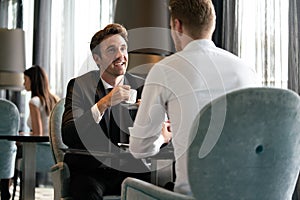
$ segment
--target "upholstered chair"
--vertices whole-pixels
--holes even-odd
[[[68,200],[72,199],[70,191],[70,172],[67,164],[63,162],[64,157],[64,153],[63,149],[65,149],[68,147],[62,142],[61,129],[62,117],[64,110],[64,105],[65,99],[61,99],[56,105],[52,111],[50,115],[49,126],[49,131],[50,141],[53,157],[56,163],[52,166],[51,171],[54,189],[54,200]],[[106,200],[119,200],[121,196],[104,196],[103,199]]]
[[[49,134],[52,153],[55,163],[51,169],[51,174],[53,182],[54,190],[54,199],[58,200],[61,199],[71,199],[69,190],[70,180],[70,174],[68,166],[63,162],[64,154],[63,150],[68,147],[62,142],[61,129],[62,116],[64,111],[64,104],[65,100],[61,99],[55,106],[50,114],[49,123]]]
[[[193,123],[189,138],[190,143],[187,154],[188,175],[193,197],[198,200],[222,200],[226,199],[235,200],[243,199],[248,200],[258,199],[275,200],[291,199],[298,176],[300,165],[300,100],[299,95],[289,90],[273,88],[250,88],[234,91],[212,101],[201,110]],[[122,186],[122,200],[153,199],[160,200],[175,199],[192,199],[188,196],[183,196],[148,183],[127,177]]]
[[[0,99],[0,135],[17,135],[19,131],[19,123],[20,121],[19,112],[17,108],[13,103],[8,100],[2,99]],[[16,152],[17,149],[14,141],[2,140],[0,140],[0,178],[3,185],[5,181],[7,183],[8,183],[8,179],[12,178],[14,175]],[[1,198],[4,199],[3,195],[10,195],[6,193],[9,191],[4,191],[3,187],[1,193]]]

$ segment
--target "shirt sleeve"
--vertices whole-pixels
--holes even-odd
[[[42,105],[39,97],[38,96],[34,96],[36,97],[31,98],[29,102],[31,104],[37,107],[38,108],[40,108]]]
[[[141,99],[141,103],[139,107],[137,115],[135,119],[134,126],[129,128],[130,135],[130,139],[129,150],[135,158],[143,158],[155,155],[159,152],[161,145],[165,142],[161,134],[162,127],[162,123],[165,119],[166,113],[166,104],[164,96],[166,94],[164,84],[156,84],[160,81],[164,80],[162,72],[158,69],[152,68],[146,80]]]
[[[91,110],[93,118],[97,124],[101,121],[103,114],[101,114],[97,106],[97,104],[95,104],[95,105],[91,107]]]

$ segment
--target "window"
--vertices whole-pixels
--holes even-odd
[[[90,58],[89,45],[90,39],[94,33],[100,29],[103,25],[112,22],[113,16],[112,12],[114,8],[114,0],[58,0],[52,0],[51,17],[51,50],[50,73],[48,74],[50,83],[51,91],[60,97],[64,97],[67,83],[72,77],[91,69],[96,66]],[[23,0],[23,28],[25,32],[26,62],[26,68],[31,67],[32,63],[33,39],[34,7],[34,0]],[[22,98],[24,98],[24,112],[21,113],[22,117],[21,121],[22,125],[21,130],[28,132],[29,130],[25,124],[29,114],[28,100],[30,100],[30,94],[24,90],[22,92]],[[15,1],[9,1],[8,10],[8,24],[9,28],[15,28],[16,24],[16,5]]]
[[[238,55],[252,65],[256,67],[256,71],[262,80],[265,86],[271,86],[283,88],[287,88],[288,72],[288,1],[284,0],[239,0],[237,2],[238,18],[238,40],[239,46]]]
[[[65,96],[65,89],[69,80],[74,77],[84,73],[92,69],[98,69],[92,58],[89,48],[90,39],[97,31],[113,21],[113,13],[115,4],[115,0],[75,0],[77,1],[69,0],[64,1],[58,0],[52,0],[51,41],[50,85],[51,85],[54,93],[61,97]]]

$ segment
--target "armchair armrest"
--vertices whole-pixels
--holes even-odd
[[[177,193],[167,190],[163,188],[141,180],[133,178],[127,178],[123,181],[122,185],[122,189],[121,200],[138,200],[142,199],[153,200],[195,200],[193,197]]]
[[[53,182],[54,192],[55,199],[69,199],[70,197],[70,176],[70,172],[68,167],[66,163],[62,162],[58,162],[58,163],[51,167],[51,174]]]

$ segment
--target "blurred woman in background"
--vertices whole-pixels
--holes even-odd
[[[24,71],[24,84],[25,90],[31,92],[31,98],[29,102],[29,106],[30,112],[29,116],[27,120],[27,125],[30,129],[30,134],[36,136],[49,136],[49,127],[48,122],[50,113],[60,98],[50,92],[49,84],[47,75],[43,69],[43,68],[37,65],[32,66]],[[40,144],[40,142],[37,146],[37,151],[36,156],[37,160],[36,175],[36,186],[38,186],[40,182],[46,182],[48,178],[46,173],[37,171],[41,168],[37,166],[51,166],[52,160],[50,162],[48,158],[51,157],[51,153],[50,144],[46,143]],[[17,143],[18,150],[16,159],[22,158],[22,144]],[[20,171],[16,169],[14,179],[14,185],[16,185],[18,177],[22,177]],[[42,162],[44,164],[38,164]],[[19,182],[22,184],[22,181]]]
[[[30,114],[27,121],[27,125],[31,130],[33,135],[41,136],[49,134],[48,125],[49,115],[51,111],[59,99],[54,95],[50,91],[48,80],[48,78],[44,70],[39,65],[35,65],[30,68],[24,71],[24,84],[26,91],[31,91],[31,99],[29,102]]]

